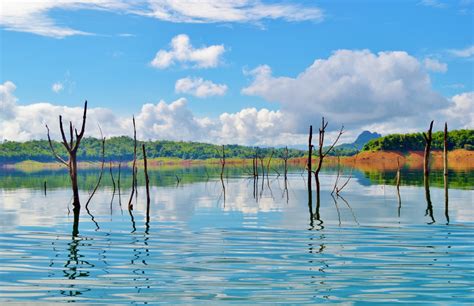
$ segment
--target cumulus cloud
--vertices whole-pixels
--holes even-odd
[[[149,103],[143,105],[140,113],[136,116],[137,128],[140,132],[141,138],[146,139],[152,139],[157,138],[175,140],[192,140],[199,139],[207,132],[206,130],[212,126],[211,122],[205,118],[196,118],[193,114],[187,107],[187,103],[186,99],[182,98],[168,104],[161,100],[157,105]]]
[[[372,53],[368,50],[353,51],[349,50],[338,50],[326,59],[317,59],[311,66],[294,78],[288,77],[273,77],[270,66],[260,66],[247,73],[253,78],[252,84],[242,90],[243,94],[259,96],[268,101],[279,103],[288,120],[293,124],[293,130],[302,132],[311,123],[318,122],[320,117],[325,115],[331,122],[343,123],[346,127],[355,129],[368,124],[390,121],[399,118],[406,118],[429,111],[435,111],[447,107],[448,101],[432,89],[430,78],[423,66],[417,59],[402,51]]]
[[[180,93],[189,94],[200,98],[204,98],[212,96],[224,96],[228,88],[226,84],[216,84],[211,81],[200,78],[195,78],[188,77],[177,80],[175,84],[175,89],[176,93]]]
[[[58,93],[64,89],[64,87],[62,83],[60,82],[55,82],[54,84],[53,82],[52,88],[51,88],[53,92]]]
[[[0,9],[0,25],[9,30],[33,33],[39,35],[60,38],[75,35],[91,35],[91,33],[71,28],[55,21],[50,12],[54,10],[103,10],[121,14],[131,14],[148,17],[171,22],[180,23],[249,22],[257,23],[264,19],[280,19],[288,21],[322,21],[323,13],[318,7],[286,3],[267,3],[257,0],[216,0],[194,1],[156,0],[130,1],[122,0],[43,0],[39,1],[23,0],[3,0]]]
[[[425,68],[429,71],[435,72],[439,72],[443,73],[447,72],[448,68],[447,64],[441,62],[436,59],[428,58],[426,58],[423,63],[424,63]]]
[[[144,104],[136,115],[137,135],[139,139],[159,139],[212,142],[219,143],[236,143],[252,145],[275,144],[286,144],[290,139],[294,143],[295,137],[284,132],[281,113],[276,111],[249,109],[244,109],[237,113],[225,113],[217,118],[198,117],[188,108],[186,99],[182,98],[170,103],[161,100],[157,104],[149,103]],[[60,139],[58,124],[58,116],[62,114],[64,122],[72,121],[74,125],[79,126],[83,110],[82,105],[75,107],[60,106],[49,103],[35,103],[27,105],[18,105],[14,92],[16,88],[14,83],[8,81],[0,85],[0,104],[1,108],[0,133],[0,140],[13,140],[22,141],[47,138],[45,124],[50,127],[52,138]],[[132,127],[132,114],[125,117],[117,116],[112,110],[105,108],[95,108],[89,103],[86,131],[86,136],[100,137],[98,126],[99,122],[106,137],[125,135],[131,135]]]
[[[0,84],[0,117],[4,120],[11,119],[14,115],[14,109],[16,105],[17,99],[14,95],[14,91],[17,89],[14,83],[10,81],[6,81],[4,84]]]
[[[456,122],[456,125],[462,128],[467,128],[471,129],[474,128],[474,92],[466,92],[454,96],[451,98],[451,102],[449,106],[443,113],[447,118],[448,121],[452,122]]]
[[[416,116],[395,118],[395,119],[383,122],[379,122],[363,126],[362,129],[380,131],[385,134],[396,133],[419,132],[427,129],[431,120],[435,120],[434,130],[442,130],[444,126],[444,122],[448,123],[450,129],[459,129],[463,128],[470,129],[474,128],[474,92],[466,92],[454,96],[448,99],[446,107],[442,109],[434,111],[428,111],[425,113],[421,113]]]
[[[184,63],[182,64],[190,63],[194,64],[194,67],[201,68],[208,68],[215,67],[219,64],[221,55],[224,53],[225,49],[223,45],[212,45],[208,47],[195,48],[191,45],[189,37],[183,33],[174,37],[171,42],[169,51],[164,50],[160,50],[156,53],[155,58],[151,61],[151,65],[156,68],[161,69],[167,68],[177,62]]]

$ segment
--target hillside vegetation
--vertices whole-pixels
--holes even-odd
[[[371,140],[364,145],[363,151],[398,151],[402,152],[415,151],[423,151],[425,146],[425,141],[422,133],[413,133],[411,134],[393,134]],[[448,132],[448,149],[450,150],[459,149],[474,150],[474,130],[461,129],[463,130],[455,130]],[[444,133],[440,131],[441,132],[434,132],[433,135],[432,150],[439,150],[443,149],[444,143]]]
[[[222,151],[222,146],[203,143],[191,142],[163,141],[139,141],[138,158],[141,158],[141,144],[145,142],[148,158],[168,157],[172,158],[191,159],[202,159],[217,158],[221,157]],[[0,163],[15,163],[27,160],[43,162],[53,162],[55,159],[52,154],[47,140],[34,140],[25,142],[6,141],[0,145]],[[133,139],[125,136],[108,138],[105,144],[105,156],[106,160],[119,161],[129,161],[133,159]],[[94,138],[84,138],[78,151],[78,160],[83,161],[97,161],[101,160],[101,140]],[[251,147],[236,145],[226,145],[225,150],[226,158],[252,158],[255,154],[255,147]],[[62,144],[54,141],[55,150],[62,156],[66,156],[66,152]],[[289,149],[289,157],[300,157],[304,156],[304,151],[293,149]],[[271,148],[258,148],[259,156],[269,156],[273,149]],[[284,148],[275,149],[274,157],[283,157],[284,153]]]
[[[139,141],[138,158],[141,158],[141,143],[146,144],[148,158],[172,158],[202,160],[221,157],[222,151],[222,146],[204,143],[158,140],[160,141]],[[0,163],[16,163],[28,160],[40,162],[55,162],[47,140],[34,140],[25,142],[6,141],[0,144]],[[362,151],[397,151],[401,152],[416,151],[423,151],[425,143],[421,132],[413,134],[394,134],[370,140],[363,147]],[[131,161],[133,157],[133,139],[125,136],[108,138],[105,145],[105,157],[107,161]],[[450,150],[459,149],[474,150],[474,130],[454,130],[449,133],[448,145]],[[101,140],[94,138],[84,138],[78,152],[78,161],[101,161]],[[236,145],[225,145],[226,158],[252,158],[255,154],[256,147]],[[354,144],[342,144],[335,150],[334,155],[348,156],[356,154],[358,151]],[[259,156],[269,156],[274,149],[274,158],[281,158],[284,154],[284,148],[258,148]],[[443,149],[443,132],[434,132],[433,137],[433,142],[432,146],[434,150]],[[289,158],[304,157],[307,150],[289,149]],[[53,141],[54,149],[62,156],[67,156],[64,147],[59,142]]]

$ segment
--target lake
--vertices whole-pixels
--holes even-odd
[[[312,304],[330,302],[346,305],[388,302],[408,304],[474,304],[474,217],[473,196],[474,172],[450,171],[450,185],[447,202],[441,173],[433,170],[429,202],[426,197],[421,171],[403,169],[399,198],[394,183],[395,172],[356,171],[339,198],[330,196],[336,177],[336,169],[326,168],[321,174],[321,201],[318,208],[314,199],[309,207],[305,172],[296,168],[291,171],[285,188],[285,179],[273,173],[267,178],[254,181],[244,169],[230,168],[224,181],[225,191],[218,176],[219,169],[197,167],[150,171],[151,193],[150,218],[147,222],[144,177],[138,178],[138,192],[132,212],[127,209],[130,192],[131,173],[123,172],[121,194],[112,196],[113,185],[108,171],[104,173],[103,183],[86,210],[83,204],[77,223],[70,204],[72,196],[65,171],[45,171],[30,173],[8,170],[0,171],[0,302],[32,303],[43,302],[109,303],[234,304],[266,303],[273,304]],[[89,170],[80,172],[81,199],[84,204],[97,179],[98,171]],[[350,172],[346,169],[342,177],[343,182]]]

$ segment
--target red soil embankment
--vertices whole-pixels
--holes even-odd
[[[356,162],[356,168],[363,170],[397,170],[397,160],[399,160],[401,167],[407,167],[413,169],[419,169],[423,168],[424,152],[418,151],[411,151],[406,153],[391,151],[368,151],[360,153],[356,156],[341,158],[341,163],[346,165],[351,166]],[[474,170],[474,151],[470,151],[462,149],[452,151],[448,152],[448,168],[455,170]],[[432,151],[430,158],[431,159],[430,164],[432,169],[443,169],[443,151]]]

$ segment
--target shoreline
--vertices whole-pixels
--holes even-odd
[[[423,151],[417,151],[401,152],[397,151],[363,151],[356,155],[352,156],[344,156],[340,157],[340,164],[345,167],[354,167],[354,163],[356,169],[367,171],[376,170],[395,170],[398,168],[397,161],[398,159],[401,168],[418,169],[423,169]],[[210,159],[196,159],[164,158],[148,159],[148,168],[153,169],[207,166],[216,167],[221,167],[220,160],[216,158]],[[29,160],[11,164],[0,164],[0,169],[15,170],[27,172],[34,172],[46,170],[61,170],[66,168],[58,162],[40,162]],[[451,170],[474,170],[474,151],[462,149],[459,149],[448,152],[448,168]],[[252,159],[230,158],[226,160],[226,166],[233,167],[252,167]],[[432,169],[443,169],[443,162],[442,151],[432,151],[430,164]],[[79,169],[97,169],[101,167],[101,162],[78,162]],[[105,163],[105,168],[117,168],[120,163],[124,169],[131,166],[132,161],[123,162],[115,161]],[[304,167],[306,163],[306,157],[288,159],[289,166],[299,166]],[[327,156],[324,161],[324,166],[337,166],[338,162],[338,157],[334,156]],[[283,162],[281,158],[272,158],[270,165],[272,167],[281,166]],[[143,167],[143,160],[137,160],[138,167]],[[264,158],[264,163],[265,167],[267,166],[268,158]],[[313,161],[318,161],[317,157],[313,157]],[[261,167],[261,163],[259,159],[259,167]]]

